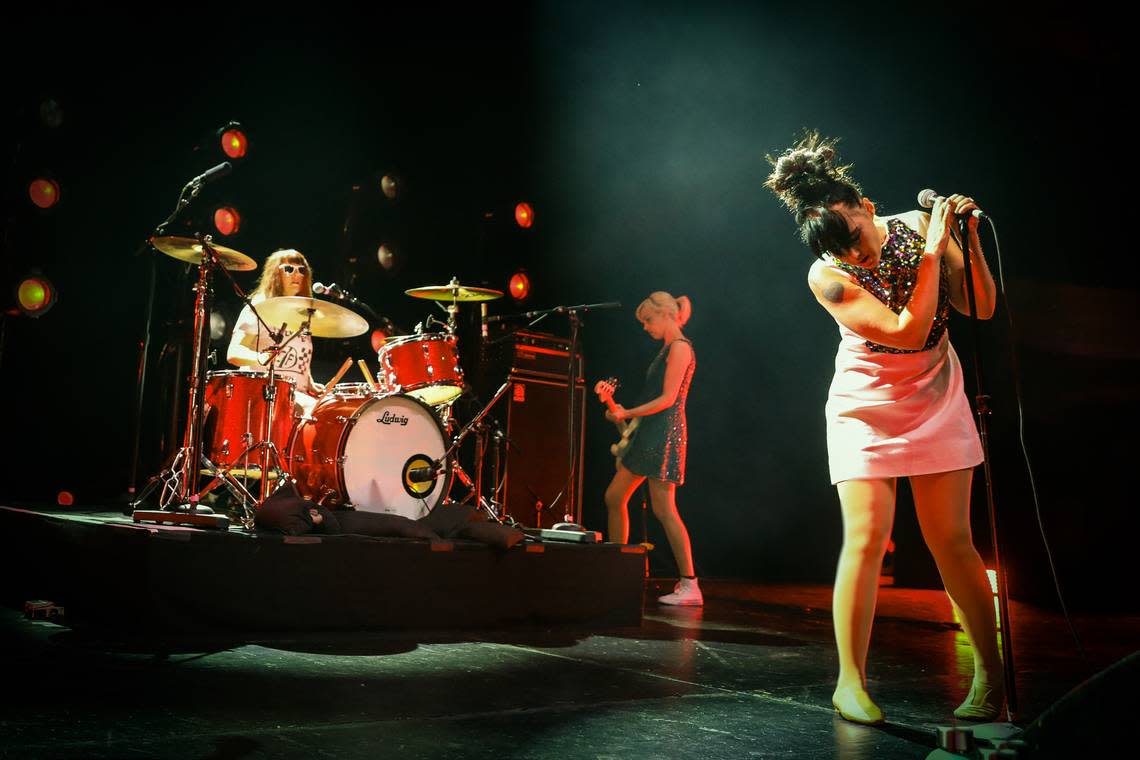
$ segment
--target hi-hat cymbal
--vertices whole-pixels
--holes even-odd
[[[284,323],[288,331],[297,332],[310,316],[309,329],[313,336],[327,338],[347,338],[360,335],[368,331],[369,327],[367,320],[346,308],[330,302],[310,297],[296,296],[282,296],[267,299],[256,305],[256,309],[265,323],[275,330]]]
[[[405,290],[406,295],[423,299],[442,301],[467,302],[489,301],[503,297],[503,292],[490,289],[465,286],[461,286],[455,279],[449,285],[439,286],[429,286]]]
[[[201,264],[203,260],[203,245],[198,239],[188,237],[164,236],[152,238],[151,242],[154,247],[163,253],[174,258],[193,264]],[[256,262],[248,256],[225,246],[211,244],[220,262],[225,269],[238,271],[250,271],[257,268]]]

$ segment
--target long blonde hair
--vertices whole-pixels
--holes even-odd
[[[303,253],[293,249],[279,249],[270,255],[263,265],[262,272],[255,289],[251,295],[251,300],[257,302],[282,295],[281,280],[278,273],[283,264],[304,265],[305,273],[302,288],[298,295],[307,297],[312,296],[312,269]]]
[[[692,312],[690,299],[683,295],[675,298],[667,292],[661,291],[655,291],[638,306],[635,316],[640,320],[648,312],[667,314],[675,319],[682,328],[689,320]]]

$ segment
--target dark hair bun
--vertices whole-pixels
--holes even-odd
[[[849,175],[850,166],[836,166],[834,162],[836,157],[835,145],[837,141],[824,138],[816,131],[806,133],[801,140],[778,157],[766,156],[774,168],[765,183],[797,217],[797,221],[802,223],[805,212],[810,209],[823,208],[840,201],[848,202],[852,196],[857,200],[862,193]]]

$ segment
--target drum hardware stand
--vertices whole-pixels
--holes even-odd
[[[450,446],[439,459],[433,461],[429,467],[417,468],[410,471],[407,477],[413,482],[424,482],[435,479],[439,475],[443,463],[450,460],[468,434],[474,430],[497,402],[511,386],[510,381],[506,381],[496,392],[491,400],[460,432],[453,440]],[[497,504],[486,499],[478,489],[477,485],[457,461],[453,461],[452,470],[463,485],[471,489],[478,502],[478,507],[484,510],[490,518],[498,522],[503,522]],[[481,480],[482,460],[478,462],[479,471],[477,475]]]
[[[256,509],[251,509],[251,504],[259,508],[270,495],[270,473],[276,474],[274,491],[291,479],[291,473],[285,468],[282,456],[273,440],[269,438],[254,442],[250,438],[247,447],[234,457],[234,465],[219,467],[203,455],[202,460],[209,473],[215,476],[197,495],[201,499],[221,482],[242,502],[240,520],[245,530],[253,529]],[[278,353],[294,338],[307,332],[308,319],[302,329],[281,344],[271,346],[265,350],[272,356],[267,366],[269,370],[262,392],[266,405],[264,416],[265,434],[269,435],[273,428],[274,408],[277,395],[275,364]],[[254,451],[259,452],[258,463],[260,478],[259,494],[255,497],[232,473],[239,462],[244,462],[243,470],[247,473],[249,456]],[[269,331],[274,340],[279,340],[284,331],[284,325],[280,331]]]
[[[195,236],[203,246],[203,253],[196,290],[193,356],[186,428],[183,446],[176,454],[169,468],[170,476],[164,480],[158,510],[137,510],[138,500],[132,503],[132,513],[135,521],[145,520],[163,523],[203,525],[225,529],[229,523],[226,517],[214,514],[199,506],[199,495],[190,491],[196,481],[201,448],[205,375],[204,359],[210,343],[205,340],[209,324],[210,276],[214,268],[223,269],[211,244],[212,237],[199,234]]]
[[[196,495],[203,496],[215,487],[219,481],[225,483],[242,502],[242,523],[248,530],[253,524],[253,513],[249,507],[250,502],[260,507],[271,494],[269,488],[270,472],[276,472],[277,489],[292,477],[290,472],[285,469],[281,453],[271,438],[255,442],[249,440],[245,449],[234,458],[235,463],[244,460],[247,466],[243,468],[248,474],[248,457],[251,452],[258,451],[260,455],[258,463],[261,480],[258,497],[254,497],[244,485],[238,482],[231,472],[237,465],[219,468],[203,456],[203,461],[215,477]],[[266,404],[266,410],[264,415],[265,435],[269,436],[273,428],[274,408],[277,395],[276,378],[276,359],[281,350],[297,337],[308,333],[313,313],[312,308],[298,331],[279,344],[288,325],[283,324],[276,330],[270,327],[262,318],[255,305],[229,272],[223,266],[222,270],[234,291],[249,309],[275,343],[265,350],[270,356],[267,366],[268,372],[262,394]],[[270,468],[271,460],[274,467]]]

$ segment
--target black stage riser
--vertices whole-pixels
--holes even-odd
[[[0,507],[0,567],[4,603],[18,606],[31,599],[46,599],[65,607],[69,619],[136,628],[252,631],[444,628],[548,624],[639,625],[643,595],[644,553],[640,547],[552,543],[521,545],[506,552],[468,541],[438,542],[350,536],[290,537],[86,521]]]

